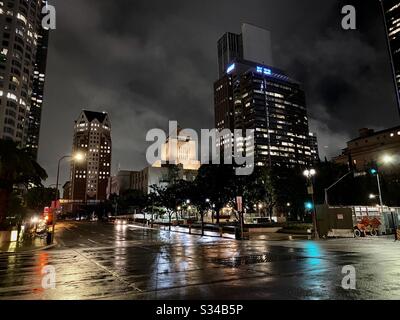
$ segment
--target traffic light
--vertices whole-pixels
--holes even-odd
[[[376,176],[378,174],[378,170],[375,168],[370,168],[369,171],[370,174],[374,176]]]
[[[305,205],[305,209],[307,210],[311,210],[309,211],[313,210],[314,207],[312,202],[306,202]]]

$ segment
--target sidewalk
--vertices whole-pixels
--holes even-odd
[[[308,235],[277,233],[250,233],[250,240],[278,241],[284,241],[307,240],[311,240],[312,236]],[[174,232],[188,234],[195,236],[201,236],[201,229],[196,228],[192,228],[189,234],[189,227],[175,226],[171,226],[171,232]],[[235,235],[231,233],[223,232],[222,237],[219,232],[215,231],[205,230],[205,236],[212,237],[228,239],[233,240],[235,239]],[[156,225],[152,228],[149,226],[144,226],[141,224],[133,224],[138,228],[152,229],[154,230],[169,231],[169,227],[167,226]]]
[[[201,236],[201,229],[197,228],[193,228],[191,229],[191,233],[189,233],[189,229],[188,227],[178,226],[171,226],[171,227],[170,231],[173,232],[186,234],[196,236]],[[204,235],[205,236],[210,237],[221,238],[230,239],[234,239],[235,237],[233,234],[224,232],[223,231],[222,238],[219,232],[215,231],[205,230]],[[169,227],[167,226],[155,224],[154,225],[152,229],[150,225],[145,225],[137,223],[134,223],[130,225],[132,225],[136,227],[137,228],[141,228],[153,230],[165,231],[169,231]]]
[[[52,245],[47,245],[46,240],[47,239],[43,239],[37,238],[35,239],[29,239],[22,242],[12,242],[4,243],[0,244],[0,254],[13,253],[17,253],[32,252],[36,251],[49,249],[56,246],[56,242]]]

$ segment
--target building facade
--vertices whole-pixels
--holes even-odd
[[[229,32],[225,33],[218,41],[218,60],[219,78],[222,78],[225,74],[228,67],[233,60],[246,60],[268,65],[273,65],[271,41],[271,34],[269,31],[250,24],[244,23],[241,28],[241,34],[237,34]]]
[[[28,132],[25,144],[25,146],[30,152],[35,159],[37,158],[39,146],[42,112],[44,97],[45,81],[46,73],[47,59],[49,36],[49,31],[42,28],[38,34],[37,49],[35,66],[33,75],[33,79],[31,101],[31,108],[28,121]]]
[[[44,79],[47,51],[48,31],[43,30],[41,25],[42,17],[41,11],[46,1],[38,0],[14,0],[12,1],[0,1],[0,26],[2,30],[1,37],[0,60],[0,138],[16,141],[21,147],[26,147],[32,151],[33,156],[37,156],[41,111],[43,100]]]
[[[217,147],[225,149],[230,147],[235,143],[244,147],[237,150],[245,152],[247,156],[254,155],[256,166],[299,166],[306,167],[313,163],[317,156],[318,147],[315,147],[316,140],[310,139],[310,135],[306,105],[305,94],[299,83],[289,77],[285,72],[271,66],[273,62],[271,50],[271,37],[269,32],[260,28],[245,24],[242,27],[242,34],[233,39],[229,33],[224,35],[218,42],[219,57],[224,52],[221,48],[221,43],[229,42],[242,44],[231,48],[241,47],[238,53],[225,54],[224,58],[219,58],[220,79],[215,82],[214,87],[215,119],[215,126],[220,131],[228,128],[233,134],[233,130],[250,130],[254,132],[255,141],[254,149],[245,142],[241,141],[234,141],[233,135],[223,136],[217,143]]]
[[[197,175],[198,170],[188,169],[184,169],[183,165],[164,165],[160,167],[155,167],[151,166],[144,169],[134,174],[133,185],[132,189],[141,191],[145,194],[149,194],[153,192],[153,186],[160,187],[166,187],[175,181],[183,180],[186,181],[194,181]]]
[[[381,2],[385,23],[385,27],[387,32],[387,36],[390,56],[392,65],[394,80],[396,87],[396,95],[398,106],[399,112],[400,114],[400,48],[400,0],[381,0]]]
[[[215,108],[217,128],[221,130],[225,128],[247,130],[254,130],[255,140],[254,150],[247,150],[246,155],[255,155],[255,165],[260,166],[284,165],[291,166],[309,166],[312,162],[312,156],[309,138],[309,130],[306,106],[305,95],[298,83],[288,77],[285,73],[278,69],[248,61],[237,60],[228,67],[227,74],[215,85]]]
[[[365,128],[359,130],[359,137],[347,142],[347,148],[343,150],[342,154],[332,160],[338,164],[347,165],[352,169],[360,171],[365,170],[371,167],[371,165],[379,165],[381,170],[388,171],[398,171],[400,168],[400,126],[376,132],[374,130]],[[392,159],[392,163],[383,165],[385,157]]]
[[[66,200],[70,200],[71,198],[71,183],[70,181],[66,181],[63,186],[62,189],[63,187],[63,198],[61,199]]]
[[[309,143],[311,150],[311,154],[313,163],[319,163],[320,161],[319,149],[318,140],[316,133],[310,132],[309,135]]]
[[[197,159],[197,144],[195,140],[183,130],[178,128],[176,135],[168,137],[162,145],[161,149],[160,160],[138,172],[132,172],[132,189],[141,191],[146,194],[149,194],[153,192],[153,186],[160,187],[166,187],[175,181],[183,180],[186,181],[194,181],[196,177],[201,164]]]
[[[75,122],[73,144],[73,154],[80,153],[85,154],[85,160],[81,162],[72,162],[71,169],[71,200],[77,202],[90,203],[102,201],[106,200],[108,180],[111,172],[111,152],[112,148],[111,131],[111,124],[108,114],[104,112],[97,112],[84,110]]]
[[[161,159],[152,164],[152,167],[156,168],[160,168],[165,165],[181,165],[184,170],[197,170],[201,167],[200,161],[197,160],[197,143],[189,134],[185,134],[185,131],[178,127],[177,131],[176,136],[169,136],[166,140],[162,145],[161,150]]]
[[[121,170],[114,176],[110,176],[108,180],[107,191],[107,198],[110,198],[111,195],[119,195],[123,192],[128,190],[135,189],[134,185],[135,177],[135,175],[139,172],[135,171]]]

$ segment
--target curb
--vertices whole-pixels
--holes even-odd
[[[27,253],[37,252],[41,251],[45,251],[53,248],[57,246],[59,244],[55,241],[56,242],[50,245],[33,249],[26,250],[22,250],[13,252],[4,251],[0,251],[0,255],[20,254]]]
[[[193,236],[196,236],[203,237],[201,234],[196,233],[192,233],[180,231],[174,230],[166,230],[159,228],[154,228],[142,226],[140,225],[132,224],[130,225],[135,226],[144,229],[158,231],[174,232],[176,233],[185,234]],[[204,235],[204,237],[216,238],[222,239],[235,240],[235,239],[227,237],[221,237],[217,235]]]

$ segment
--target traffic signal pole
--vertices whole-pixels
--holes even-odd
[[[325,189],[325,205],[329,205],[328,196],[328,191],[330,190],[338,184],[348,176],[354,172],[352,171],[349,172],[338,180],[333,184],[329,187]]]
[[[381,211],[381,215],[383,215],[383,207],[384,209],[383,201],[381,185],[380,177],[379,172],[377,172],[376,177],[377,177],[377,181],[379,194],[379,198]],[[396,225],[394,213],[391,210],[391,217],[392,217],[394,233],[395,237],[395,241],[399,240],[398,239],[397,234],[397,227]]]

